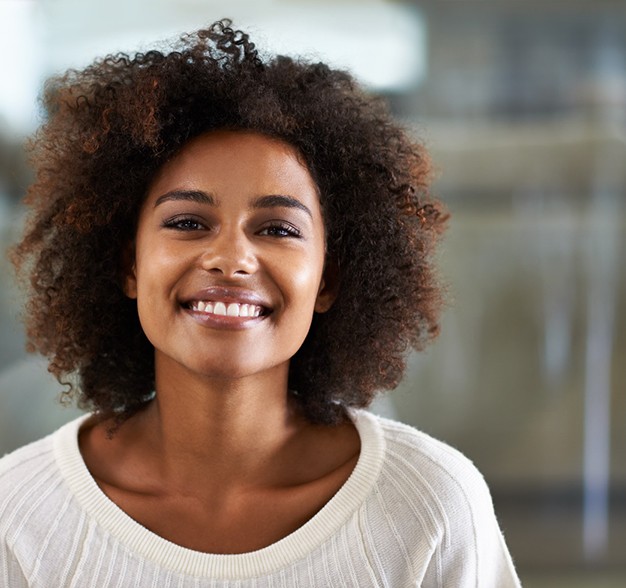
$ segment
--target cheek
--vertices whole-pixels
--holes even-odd
[[[322,274],[322,264],[321,260],[308,258],[308,260],[304,260],[295,266],[291,266],[288,277],[294,297],[298,297],[303,303],[305,302],[311,307],[311,313],[319,290]]]
[[[136,279],[137,307],[140,321],[145,333],[150,337],[151,332],[160,330],[164,318],[176,310],[175,305],[174,286],[179,278],[181,265],[180,258],[156,246],[151,247],[151,243],[145,242],[138,245],[135,270]]]
[[[171,245],[167,246],[156,239],[145,238],[137,241],[136,261],[135,268],[139,288],[143,284],[144,289],[151,288],[163,288],[179,273],[184,265],[189,263],[189,251]]]

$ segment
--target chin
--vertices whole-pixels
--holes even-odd
[[[233,362],[232,357],[227,360],[220,362],[212,362],[192,367],[192,371],[202,377],[212,379],[235,380],[259,375],[281,369],[283,369],[284,363],[277,364],[273,363],[269,364],[264,362]],[[285,366],[288,370],[288,361]]]

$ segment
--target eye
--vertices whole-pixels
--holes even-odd
[[[258,233],[261,235],[281,238],[292,237],[299,238],[301,235],[300,230],[288,223],[276,221],[265,227]]]
[[[194,231],[207,229],[206,225],[195,217],[187,216],[178,216],[165,220],[162,225],[165,228],[181,231]]]

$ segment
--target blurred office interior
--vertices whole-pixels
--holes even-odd
[[[388,3],[382,0],[293,1],[158,0],[93,2],[73,0],[0,0],[0,377],[0,455],[46,433],[78,413],[58,406],[59,385],[47,375],[45,360],[27,355],[19,319],[20,301],[4,251],[19,233],[23,215],[20,202],[30,178],[23,143],[41,120],[36,99],[45,78],[68,67],[78,67],[105,53],[149,47],[152,40],[168,38],[230,15],[237,26],[254,32],[258,48],[303,55],[351,69],[364,85],[385,97],[395,115],[429,146],[439,171],[434,190],[453,214],[440,259],[450,297],[439,340],[426,352],[411,357],[408,376],[399,388],[379,401],[374,409],[414,425],[458,447],[475,462],[487,478],[501,524],[525,587],[626,586],[626,241],[626,2],[602,0],[524,1],[426,0]]]

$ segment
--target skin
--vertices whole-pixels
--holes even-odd
[[[210,553],[244,553],[270,545],[297,529],[319,511],[347,480],[359,458],[360,442],[354,426],[348,422],[335,427],[312,426],[299,413],[287,389],[289,362],[308,332],[314,312],[325,312],[335,300],[338,284],[331,265],[325,266],[324,222],[315,183],[292,145],[250,132],[218,131],[195,138],[161,168],[150,187],[140,213],[135,242],[129,246],[124,289],[129,297],[136,299],[142,327],[155,349],[156,398],[148,407],[125,423],[111,440],[105,434],[109,423],[87,422],[78,439],[87,467],[102,490],[133,519],[160,536],[187,548]],[[262,311],[259,317],[224,318],[197,311],[197,300],[222,297],[228,302],[251,296]]]

